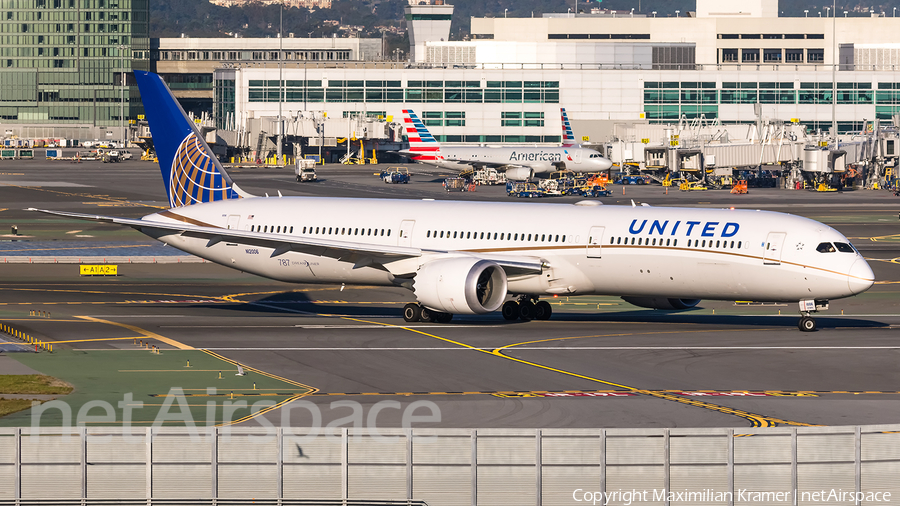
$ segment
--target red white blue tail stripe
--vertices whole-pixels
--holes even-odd
[[[572,146],[576,145],[575,137],[568,118],[565,108],[561,108],[561,117],[563,137],[563,146]]]
[[[410,146],[409,150],[413,155],[411,158],[416,161],[431,161],[443,159],[440,153],[440,145],[427,129],[422,121],[413,110],[402,110],[403,113],[406,131]]]

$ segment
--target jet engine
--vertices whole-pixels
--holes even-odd
[[[429,309],[452,314],[485,314],[498,310],[506,298],[508,283],[506,274],[501,266],[491,261],[472,258],[451,258],[428,262],[420,267],[414,279],[413,290],[419,303]]]
[[[698,299],[660,298],[654,297],[621,297],[625,301],[639,307],[655,309],[674,310],[679,310],[690,309],[698,305],[702,301]]]
[[[529,167],[513,167],[506,170],[506,175],[508,180],[517,181],[525,181],[530,180],[533,176],[533,169]]]

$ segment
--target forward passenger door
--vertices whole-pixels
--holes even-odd
[[[766,241],[763,260],[764,265],[781,265],[782,251],[786,236],[786,233],[778,232],[772,232],[768,234]]]

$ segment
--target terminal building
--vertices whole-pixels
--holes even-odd
[[[411,39],[416,41],[412,61],[404,68],[371,68],[359,63],[336,68],[316,68],[304,62],[290,62],[285,68],[282,107],[284,111],[325,111],[330,117],[358,113],[397,116],[404,107],[420,114],[437,139],[449,143],[558,143],[560,139],[559,108],[566,107],[577,136],[602,140],[612,134],[616,123],[675,123],[682,120],[754,123],[762,119],[800,122],[811,129],[830,130],[833,120],[841,133],[861,129],[864,120],[890,119],[900,111],[900,89],[895,90],[900,64],[900,45],[894,42],[900,21],[879,13],[854,18],[847,13],[812,12],[805,18],[778,18],[777,0],[698,0],[696,13],[577,14],[548,14],[539,18],[472,18],[473,41],[449,41],[449,31],[439,32],[449,6],[434,0],[435,5],[422,4],[406,7]],[[278,66],[268,62],[259,66],[235,65],[215,71],[216,108],[240,118],[277,115],[279,96]],[[429,33],[426,41],[418,33]]]
[[[42,138],[48,137],[122,139],[124,121],[142,113],[136,87],[122,78],[134,69],[150,70],[149,0],[17,0],[3,2],[0,8],[0,126],[6,135]]]

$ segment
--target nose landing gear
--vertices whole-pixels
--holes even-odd
[[[815,331],[817,327],[816,320],[810,316],[806,315],[801,317],[798,323],[798,327],[800,331],[807,332],[811,332]]]
[[[807,332],[814,332],[817,328],[816,320],[811,315],[811,313],[815,313],[821,310],[827,310],[829,306],[829,302],[826,300],[799,300],[800,311],[802,316],[798,322],[798,327],[800,331]]]

